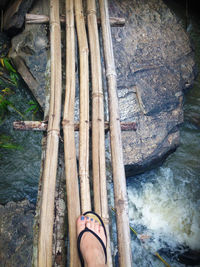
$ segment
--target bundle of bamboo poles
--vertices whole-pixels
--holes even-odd
[[[51,79],[50,102],[49,117],[48,121],[46,154],[44,166],[43,180],[42,197],[41,202],[40,221],[39,230],[38,253],[38,267],[52,267],[52,239],[53,233],[54,211],[54,205],[55,187],[57,167],[58,154],[58,150],[60,131],[61,100],[62,87],[61,80],[62,82],[61,71],[61,36],[60,31],[59,8],[59,0],[50,0],[50,24],[51,32],[50,36],[51,40]]]
[[[89,75],[88,44],[83,11],[82,0],[66,0],[66,38],[67,44],[66,63],[66,88],[63,121],[66,183],[70,248],[70,266],[80,266],[76,248],[76,220],[80,213],[91,210],[90,181],[89,178]],[[38,267],[52,266],[52,241],[54,200],[58,150],[61,101],[61,42],[60,33],[59,0],[50,0],[51,51],[51,92],[46,155],[44,168],[40,225],[38,251]],[[127,204],[126,186],[122,150],[121,133],[116,88],[116,78],[107,2],[106,0],[99,0],[100,7],[105,59],[106,65],[106,71],[108,82],[109,99],[110,121],[110,130],[115,202],[117,220],[119,259],[120,266],[131,266],[131,258],[129,224]],[[103,96],[101,70],[100,52],[96,13],[95,0],[87,0],[88,22],[88,28],[91,54],[92,86],[92,143],[93,149],[92,153],[93,169],[94,203],[95,210],[104,220],[108,235],[108,266],[112,266],[112,260],[109,242],[109,222],[107,198],[105,167],[105,141]],[[79,52],[80,84],[80,112],[79,135],[79,170],[81,201],[79,198],[79,192],[74,133],[75,72],[75,45],[74,14],[76,19],[76,27],[78,39]]]

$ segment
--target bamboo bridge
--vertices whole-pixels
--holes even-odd
[[[37,260],[32,265],[40,267],[52,267],[52,262],[54,211],[55,189],[56,182],[61,124],[63,128],[67,207],[69,246],[69,255],[68,262],[71,267],[81,266],[77,252],[76,220],[79,215],[93,208],[102,218],[105,224],[108,238],[107,249],[108,260],[106,266],[113,266],[109,229],[109,217],[107,197],[105,155],[105,130],[110,131],[110,136],[112,167],[117,228],[119,263],[121,267],[128,267],[132,265],[131,252],[127,194],[126,189],[126,181],[124,168],[121,135],[121,130],[134,130],[134,123],[120,123],[117,93],[117,83],[110,25],[121,22],[117,19],[110,19],[107,0],[99,0],[100,20],[97,16],[95,0],[86,0],[87,14],[84,14],[82,0],[66,0],[66,18],[60,18],[59,0],[50,0],[50,17],[41,16],[42,22],[49,22],[50,28],[51,81],[50,88],[50,100],[47,117],[49,122],[16,122],[14,127],[22,130],[33,129],[46,131],[46,140],[43,150],[42,163],[42,177],[40,207],[38,226],[39,232],[36,249]],[[100,24],[103,43],[103,50],[109,102],[109,122],[104,121],[104,93],[102,83],[102,70],[98,24]],[[61,112],[62,84],[62,74],[61,23],[66,23],[66,78],[64,108]],[[79,52],[79,60],[80,116],[79,123],[74,121],[76,79],[75,73],[76,51],[75,53],[76,41]],[[90,128],[92,141],[92,163],[93,195],[91,196],[89,169],[89,156]],[[79,130],[79,163],[77,168],[75,137],[76,130]],[[37,23],[38,16],[26,15],[30,23]],[[89,102],[89,89],[90,77],[92,86],[92,103]],[[90,105],[92,110],[90,120]]]

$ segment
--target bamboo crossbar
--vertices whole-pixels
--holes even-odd
[[[68,225],[70,249],[70,258],[69,262],[71,267],[76,266],[80,266],[79,256],[77,251],[76,222],[77,219],[80,214],[80,207],[79,190],[77,169],[76,158],[76,152],[74,130],[74,116],[75,94],[75,39],[74,16],[74,0],[66,0],[66,61],[66,86],[65,99],[63,119],[64,145],[65,163],[66,185],[67,199],[67,205]]]
[[[49,17],[45,15],[33,14],[27,13],[25,19],[26,17],[26,23],[29,24],[36,24],[49,23]],[[125,20],[124,18],[114,17],[110,17],[110,25],[113,27],[123,27],[125,24]],[[61,23],[65,23],[66,21],[66,17],[63,15],[60,16],[60,21]],[[100,24],[100,18],[97,18],[97,23]]]
[[[55,187],[57,167],[58,154],[59,138],[60,126],[61,104],[61,96],[62,90],[61,79],[61,38],[60,31],[59,8],[59,0],[50,0],[50,6],[51,48],[51,79],[50,102],[49,119],[48,123],[47,136],[47,144],[45,161],[44,165],[43,182],[42,195],[40,215],[39,234],[38,249],[38,267],[52,267],[52,241],[53,233],[54,211],[54,205]]]
[[[103,38],[104,55],[105,61],[107,81],[108,87],[109,103],[110,125],[110,133],[111,153],[113,173],[114,190],[115,206],[116,210],[117,226],[118,246],[119,258],[119,263],[121,267],[128,266],[132,265],[130,236],[129,224],[128,205],[126,186],[125,170],[124,169],[123,156],[120,124],[117,91],[116,75],[114,58],[110,25],[109,21],[108,4],[107,0],[99,0],[100,11],[101,15],[101,26]]]
[[[82,213],[87,212],[85,211],[91,210],[90,185],[89,174],[89,73],[88,44],[85,25],[85,21],[83,11],[82,0],[74,0],[75,6],[76,29],[77,31],[79,52],[79,56],[80,82],[79,80],[80,88],[80,118],[79,141],[79,173],[80,181],[81,203],[81,209]]]
[[[17,121],[13,122],[13,128],[14,130],[25,131],[30,131],[28,130],[37,131],[46,131],[48,126],[48,122],[46,121]],[[137,123],[135,122],[120,122],[121,127],[121,131],[136,131],[137,129]],[[109,131],[109,127],[110,125],[108,121],[105,121],[104,124],[104,129],[105,131]],[[73,124],[74,128],[74,131],[79,131],[79,124],[78,122],[74,122]],[[70,124],[69,120],[63,120],[62,124],[64,129],[64,125],[66,124]],[[92,128],[92,124],[90,121],[89,126],[90,131]]]

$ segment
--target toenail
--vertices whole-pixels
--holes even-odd
[[[83,221],[85,217],[83,216],[81,216],[81,220]]]
[[[87,220],[91,219],[88,217],[87,217],[86,216]]]
[[[91,218],[91,221],[93,221],[93,218]]]

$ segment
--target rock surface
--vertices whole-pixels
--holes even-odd
[[[45,74],[47,65],[48,57],[48,40],[47,25],[38,24],[33,24],[31,25],[27,25],[22,33],[12,38],[12,47],[10,51],[9,55],[12,59],[18,71],[30,89],[40,105],[44,111],[45,107],[45,98],[46,78]],[[43,11],[43,6],[39,1],[32,7],[34,8],[30,11],[36,14],[39,12],[45,14]]]
[[[0,204],[0,258],[1,266],[12,267],[26,267],[31,266],[32,247],[33,239],[33,222],[35,206],[31,204],[28,200],[25,200],[20,202],[14,203],[16,202],[10,202],[4,206]]]
[[[2,32],[2,34],[0,31],[0,53],[1,57],[6,57],[9,51],[10,47],[10,39],[7,35]]]
[[[110,2],[110,15],[125,17],[126,23],[124,28],[112,28],[113,43],[118,79],[118,89],[121,117],[123,121],[137,121],[137,132],[122,132],[124,155],[124,160],[128,176],[148,169],[154,167],[156,163],[162,162],[170,152],[174,151],[179,144],[179,126],[183,121],[183,90],[188,88],[192,85],[194,78],[194,65],[193,52],[190,46],[190,42],[188,37],[180,22],[164,3],[159,0],[145,1],[147,0],[135,1],[128,0],[124,1],[115,0]]]

